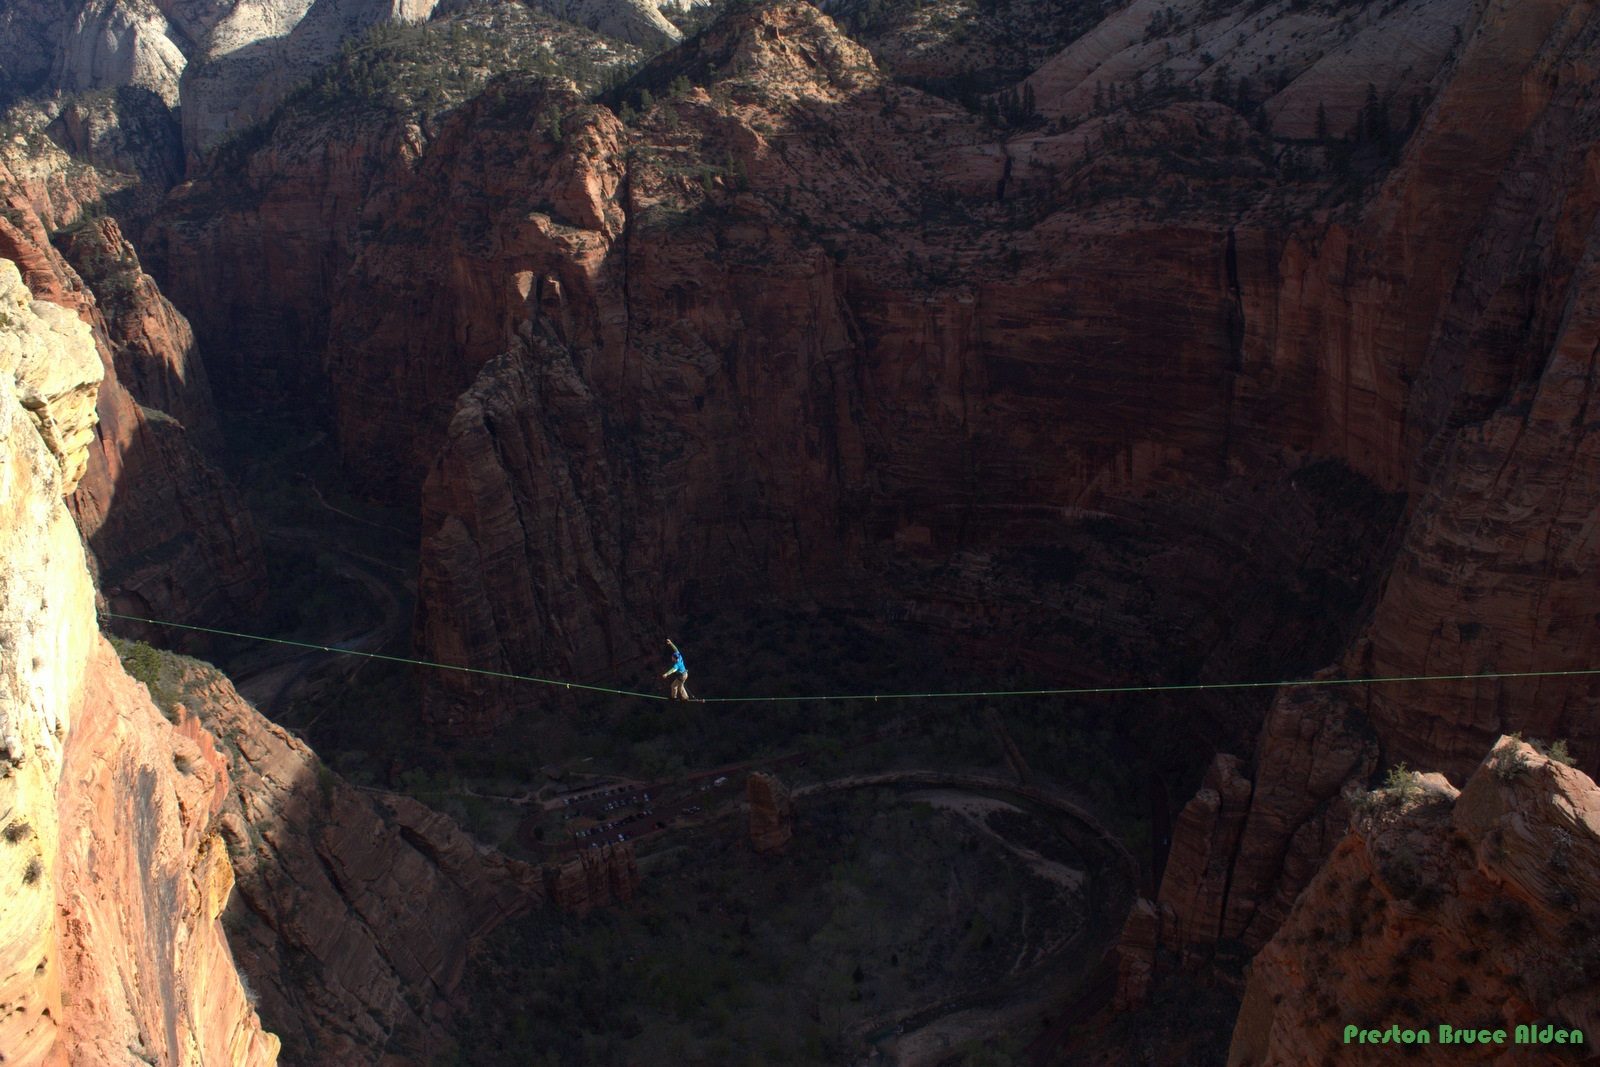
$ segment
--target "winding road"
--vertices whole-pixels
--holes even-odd
[[[316,635],[317,643],[357,651],[377,651],[404,636],[410,621],[406,605],[412,593],[404,568],[336,545],[325,532],[308,528],[278,526],[265,531],[262,538],[269,543],[290,544],[336,558],[330,573],[361,585],[378,618],[353,633]],[[240,692],[270,718],[278,720],[287,709],[301,684],[315,671],[338,663],[347,678],[369,661],[311,649],[300,650],[279,646],[257,657],[235,661],[232,672]]]
[[[908,1067],[942,1063],[963,1043],[1036,1024],[1047,1015],[1057,1015],[1081,1001],[1095,1001],[1106,991],[1112,953],[1138,884],[1139,866],[1117,837],[1071,797],[1051,787],[983,776],[930,771],[897,771],[850,776],[796,789],[790,796],[796,801],[851,789],[893,787],[960,791],[971,796],[1019,799],[1055,818],[1054,826],[1085,860],[1083,890],[1088,908],[1084,923],[1071,940],[1051,954],[1057,960],[1077,959],[1081,965],[1063,968],[1041,982],[1037,967],[1019,976],[972,993],[931,1004],[858,1026],[856,1037],[867,1041],[872,1034],[884,1034],[875,1044],[888,1061]],[[1036,1063],[1055,1043],[1052,1027],[1030,1050]]]

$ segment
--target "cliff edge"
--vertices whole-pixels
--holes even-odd
[[[0,1040],[9,1064],[125,1064],[131,1056],[168,1064],[275,1064],[279,1041],[260,1027],[217,920],[232,887],[232,873],[213,823],[227,788],[226,769],[164,719],[141,686],[128,677],[95,625],[94,593],[81,540],[63,500],[85,473],[94,432],[96,395],[104,371],[89,327],[69,310],[32,298],[14,262],[0,259],[0,612],[0,882],[8,892],[0,923]]]

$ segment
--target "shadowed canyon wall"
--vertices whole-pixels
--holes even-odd
[[[204,372],[187,323],[153,285],[114,220],[89,218],[86,207],[106,195],[108,181],[90,169],[76,165],[39,134],[30,134],[26,145],[8,144],[0,154],[0,192],[7,208],[0,222],[0,253],[14,259],[34,296],[69,309],[90,326],[106,377],[97,400],[98,422],[88,449],[86,470],[69,503],[87,542],[100,591],[112,611],[184,621],[217,622],[261,604],[266,576],[255,529],[235,490],[202,449],[217,446],[218,431]],[[66,256],[81,262],[99,290],[92,290]],[[67,255],[50,242],[51,233],[59,235]],[[136,393],[123,386],[124,375]]]
[[[1241,238],[1206,215],[1155,225],[1103,205],[1050,213],[1057,189],[1037,167],[1013,199],[990,200],[1007,151],[971,113],[894,83],[811,7],[739,15],[643,79],[689,70],[703,84],[630,125],[558,91],[506,84],[489,92],[374,178],[363,141],[346,148],[302,126],[253,154],[241,199],[215,173],[180,191],[157,242],[208,241],[246,277],[174,277],[186,307],[230,308],[274,292],[339,293],[280,309],[312,341],[323,335],[341,442],[351,470],[375,491],[405,503],[421,491],[425,533],[418,643],[432,655],[501,669],[596,675],[635,658],[666,618],[759,594],[861,605],[977,642],[1026,628],[1044,650],[1015,670],[1075,669],[1081,677],[1242,672],[1254,642],[1229,617],[1269,618],[1327,661],[1348,637],[1309,604],[1358,609],[1378,572],[1396,503],[1379,487],[1330,465],[1303,479],[1317,407],[1296,378],[1252,405],[1234,404]],[[525,706],[527,696],[476,682],[429,682],[434,719],[479,731]],[[1226,109],[1189,105],[1166,117],[1221,152]],[[333,240],[292,257],[276,241],[307,241],[313,192]],[[1075,538],[1087,557],[1082,568],[1037,561]],[[1252,732],[1259,709],[1226,710],[1225,736]],[[1240,561],[1250,543],[1281,564],[1260,572]],[[1224,171],[1205,192],[1227,201],[1241,183]],[[526,118],[556,111],[560,132]],[[1041,593],[1029,568],[1061,586]],[[263,255],[228,254],[237,239]]]
[[[1400,341],[1389,360],[1364,370],[1370,395],[1394,391],[1400,449],[1376,476],[1412,484],[1412,503],[1402,541],[1370,620],[1334,669],[1354,677],[1576,669],[1591,664],[1600,650],[1600,620],[1592,612],[1596,584],[1597,438],[1593,416],[1596,338],[1592,308],[1595,213],[1593,68],[1582,60],[1600,41],[1590,5],[1489,6],[1408,153],[1346,242],[1324,251],[1326,276],[1364,272],[1374,280],[1398,265],[1406,296],[1376,305]],[[1344,829],[1346,782],[1365,784],[1379,766],[1399,762],[1442,771],[1460,782],[1499,734],[1515,730],[1546,739],[1570,738],[1581,766],[1592,771],[1600,754],[1595,708],[1600,691],[1592,677],[1469,680],[1280,696],[1269,712],[1243,786],[1203,790],[1181,821],[1160,899],[1174,909],[1170,939],[1193,947],[1235,940],[1252,952],[1266,942]],[[1509,79],[1525,87],[1518,95],[1502,91]]]

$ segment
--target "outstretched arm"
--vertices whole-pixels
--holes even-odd
[[[673,649],[674,653],[679,651],[677,647],[673,641],[668,637],[667,644]]]

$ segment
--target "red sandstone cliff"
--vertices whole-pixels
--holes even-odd
[[[1294,482],[1283,465],[1229,471],[1229,444],[1273,436],[1280,412],[1265,403],[1231,419],[1229,234],[1202,217],[1157,224],[1085,210],[1046,214],[1059,189],[1038,170],[1019,171],[1014,200],[990,199],[1005,170],[989,129],[967,112],[884,79],[866,53],[805,4],[748,11],[641,75],[647,85],[687,69],[706,86],[663,101],[629,125],[557,91],[501,86],[455,117],[394,186],[389,225],[366,239],[333,314],[329,357],[346,459],[375,489],[406,500],[427,465],[418,644],[444,660],[583,675],[632,660],[659,621],[705,603],[777,595],[829,602],[898,600],[921,621],[991,634],[1018,627],[1072,635],[1029,666],[1071,663],[1090,678],[1161,666],[1236,673],[1252,638],[1226,621],[1333,579],[1355,605],[1380,558],[1371,536],[1386,503],[1352,483],[1342,516],[1325,503],[1338,478]],[[524,706],[530,694],[468,677],[428,680],[435,720],[477,730]],[[1050,577],[1112,588],[1045,596],[1005,556],[1076,537],[1104,565]],[[1274,622],[1336,652],[1339,633],[1285,613]],[[1168,118],[1204,139],[1216,110],[1185,106]],[[924,573],[927,559],[969,552],[962,575]],[[1249,543],[1284,563],[1265,572],[1239,563]],[[560,138],[517,117],[560,112]],[[1214,197],[1234,196],[1235,176],[1203,182]],[[1371,561],[1326,578],[1310,575],[1351,557]],[[1161,597],[1132,591],[1123,582],[1168,581]],[[1151,633],[1178,635],[1179,647],[1152,653]],[[1088,656],[1065,651],[1082,638],[1100,647]],[[1162,273],[1129,268],[1152,258]],[[438,400],[460,392],[453,414]]]
[[[1336,669],[1353,676],[1561,670],[1591,663],[1600,649],[1592,602],[1597,577],[1593,519],[1600,502],[1600,449],[1590,417],[1594,385],[1593,224],[1599,201],[1590,164],[1595,142],[1578,132],[1594,121],[1591,72],[1579,58],[1592,53],[1598,31],[1589,5],[1531,4],[1487,9],[1402,164],[1355,225],[1295,267],[1297,297],[1326,317],[1331,296],[1364,275],[1368,309],[1349,318],[1369,338],[1359,381],[1354,374],[1357,334],[1343,334],[1337,374],[1348,411],[1375,404],[1395,410],[1387,447],[1369,438],[1350,457],[1380,479],[1411,485],[1412,499],[1402,541],[1373,616]],[[1592,678],[1548,678],[1341,689],[1325,696],[1282,695],[1269,713],[1252,760],[1255,789],[1245,813],[1235,808],[1230,834],[1193,823],[1179,829],[1161,898],[1176,904],[1179,939],[1200,947],[1235,938],[1254,950],[1269,938],[1336,838],[1344,816],[1337,798],[1345,778],[1365,784],[1379,761],[1439,769],[1460,780],[1492,737],[1513,729],[1549,739],[1570,738],[1583,766],[1593,769],[1600,752]],[[1190,853],[1232,858],[1206,867],[1181,859]],[[1529,88],[1521,97],[1499,91],[1513,77]],[[1397,300],[1388,277],[1406,279],[1405,300]],[[1285,321],[1282,297],[1268,320]]]
[[[600,843],[580,850],[574,859],[544,868],[544,890],[551,905],[582,917],[597,908],[626,902],[632,899],[637,889],[639,876],[634,844],[628,843]]]
[[[240,965],[260,999],[261,1013],[293,1061],[356,1064],[396,1061],[426,1063],[451,1047],[453,1000],[475,945],[503,920],[544,903],[541,873],[480,846],[445,817],[404,795],[358,789],[329,771],[302,741],[259,715],[218,671],[195,661],[181,661],[172,678],[178,719],[217,739],[216,761],[227,769],[229,788],[217,801],[216,830],[237,875],[236,895],[223,919]]]
[[[94,623],[94,591],[77,529],[59,497],[94,471],[96,388],[109,373],[99,332],[72,310],[34,297],[11,262],[0,260],[0,500],[4,564],[0,568],[0,643],[7,649],[0,686],[0,871],[17,890],[0,911],[0,1043],[9,1064],[121,1064],[129,1057],[178,1066],[275,1063],[280,1039],[262,1030],[256,998],[297,1061],[361,1063],[408,1056],[421,1063],[451,1047],[450,1002],[475,943],[504,918],[543,902],[539,873],[484,850],[444,818],[406,797],[358,791],[332,775],[303,744],[260,717],[216,671],[194,662],[151,679],[164,706],[127,675]]]

